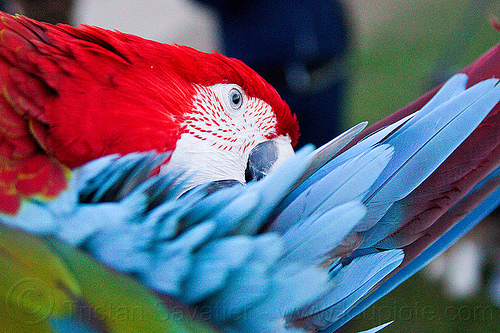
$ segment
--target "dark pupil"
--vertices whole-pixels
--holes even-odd
[[[240,102],[241,97],[240,96],[238,93],[233,93],[231,99],[232,97],[232,102],[236,105],[238,105]]]

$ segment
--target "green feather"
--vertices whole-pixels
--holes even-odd
[[[50,316],[61,316],[70,314],[73,310],[72,298],[81,296],[81,291],[78,284],[64,263],[57,258],[43,240],[21,231],[0,225],[0,276],[0,299],[5,306],[16,310],[17,315],[21,316],[24,321],[39,322],[45,320]]]
[[[104,325],[105,330],[111,332],[163,332],[185,332],[189,333],[200,332],[215,332],[206,325],[199,323],[185,315],[181,310],[167,309],[157,296],[130,277],[113,271],[98,263],[82,251],[76,250],[56,240],[48,239],[47,242],[58,256],[64,261],[77,280],[82,290],[83,298],[79,303],[91,307],[91,311],[86,311],[80,307],[78,312],[82,315],[90,316],[92,313],[98,317],[98,325]]]

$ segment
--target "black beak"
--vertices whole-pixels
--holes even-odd
[[[261,143],[254,147],[251,151],[248,159],[247,166],[245,173],[245,177],[247,182],[254,180],[259,180],[265,177],[270,171],[273,166],[276,162],[278,158],[278,153],[277,144],[273,141],[269,140]]]
[[[281,137],[279,138],[265,141],[255,146],[250,152],[245,173],[245,177],[247,182],[254,180],[258,181],[266,176],[294,154],[293,149],[289,141],[285,140]]]

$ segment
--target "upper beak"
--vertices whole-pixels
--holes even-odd
[[[294,155],[294,151],[289,138],[284,136],[282,136],[277,138],[265,141],[255,146],[251,151],[249,155],[247,167],[245,174],[247,182],[254,180],[260,180],[272,172],[287,160]]]

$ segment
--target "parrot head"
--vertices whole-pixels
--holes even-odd
[[[65,25],[51,25],[20,16],[12,16],[2,13],[0,59],[0,77],[4,93],[1,99],[2,112],[25,128],[22,135],[4,135],[3,141],[15,152],[29,145],[30,151],[21,155],[10,154],[8,158],[15,159],[14,155],[25,160],[44,153],[68,168],[74,168],[97,158],[114,153],[123,154],[140,151],[172,152],[170,159],[160,168],[160,173],[175,169],[183,170],[186,177],[186,190],[195,186],[208,183],[243,183],[249,179],[259,179],[293,154],[293,147],[298,137],[298,125],[288,106],[271,86],[255,72],[240,61],[215,53],[204,53],[188,47],[160,43],[124,33],[83,25],[78,28]]]
[[[174,63],[178,65],[182,63],[184,68],[178,72],[193,88],[188,103],[181,112],[179,134],[170,160],[162,170],[185,169],[190,176],[188,183],[190,187],[209,182],[215,185],[234,182],[244,183],[250,179],[259,180],[293,155],[293,149],[298,137],[298,125],[288,106],[280,97],[273,87],[242,62],[216,53],[208,54],[184,47],[174,46],[179,57]]]

